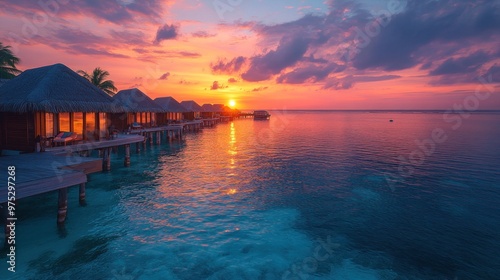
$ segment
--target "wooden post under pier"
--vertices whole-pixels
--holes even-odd
[[[68,187],[59,189],[58,200],[58,209],[57,224],[59,225],[64,224],[67,214],[67,195]]]
[[[110,160],[111,148],[104,148],[103,151],[103,171],[110,171],[111,169],[111,162]]]
[[[130,144],[126,144],[128,145],[125,145],[125,156],[124,165],[125,167],[129,167],[130,165]]]
[[[86,204],[86,200],[85,202],[86,196],[86,183],[81,183],[79,186],[79,203],[81,206],[85,206]]]

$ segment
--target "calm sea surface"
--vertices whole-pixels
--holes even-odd
[[[64,232],[55,227],[57,194],[51,193],[19,201],[17,229],[17,273],[7,272],[5,255],[1,256],[0,279],[358,279],[500,279],[500,113],[475,113],[469,117],[432,112],[275,112],[269,121],[239,120],[187,135],[184,141],[150,147],[132,156],[132,168],[123,168],[123,151],[113,155],[112,172],[91,175],[87,188],[87,207],[78,207],[78,189],[70,189],[68,218]]]

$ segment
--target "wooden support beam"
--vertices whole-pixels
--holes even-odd
[[[67,214],[67,194],[68,188],[61,188],[60,190],[59,188],[58,201],[58,209],[57,224],[59,225],[64,224]]]
[[[129,167],[130,165],[130,144],[126,144],[128,145],[125,145],[125,156],[124,165],[125,167]]]
[[[111,148],[107,148],[103,149],[103,171],[110,171],[111,169],[111,164],[110,160]]]
[[[85,206],[86,204],[86,183],[81,183],[79,186],[79,203],[81,206]]]

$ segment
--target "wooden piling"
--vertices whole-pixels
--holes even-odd
[[[81,183],[79,186],[79,203],[81,206],[85,206],[86,204],[85,200],[86,198],[86,183]]]
[[[61,188],[60,190],[59,188],[58,203],[58,209],[57,224],[61,225],[62,224],[65,222],[67,214],[67,192],[68,188]]]
[[[111,164],[110,160],[111,148],[107,148],[103,149],[103,171],[110,171],[111,169]]]
[[[126,144],[128,145],[125,145],[125,156],[124,165],[125,167],[129,167],[130,165],[130,144]]]

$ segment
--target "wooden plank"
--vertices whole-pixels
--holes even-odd
[[[7,170],[7,166],[15,166],[16,199],[19,199],[59,189],[65,187],[69,187],[74,185],[78,185],[87,181],[86,174],[102,170],[101,160],[93,158],[66,156],[59,156],[55,154],[46,152],[44,153],[35,153],[12,156],[4,156],[0,157],[0,170]],[[6,201],[7,197],[7,186],[4,184],[0,186],[0,203]]]
[[[90,142],[60,147],[47,148],[46,151],[50,152],[54,152],[58,153],[65,154],[76,152],[86,151],[90,150],[107,148],[120,146],[144,141],[144,137],[136,135],[126,135],[120,134],[116,139]]]

